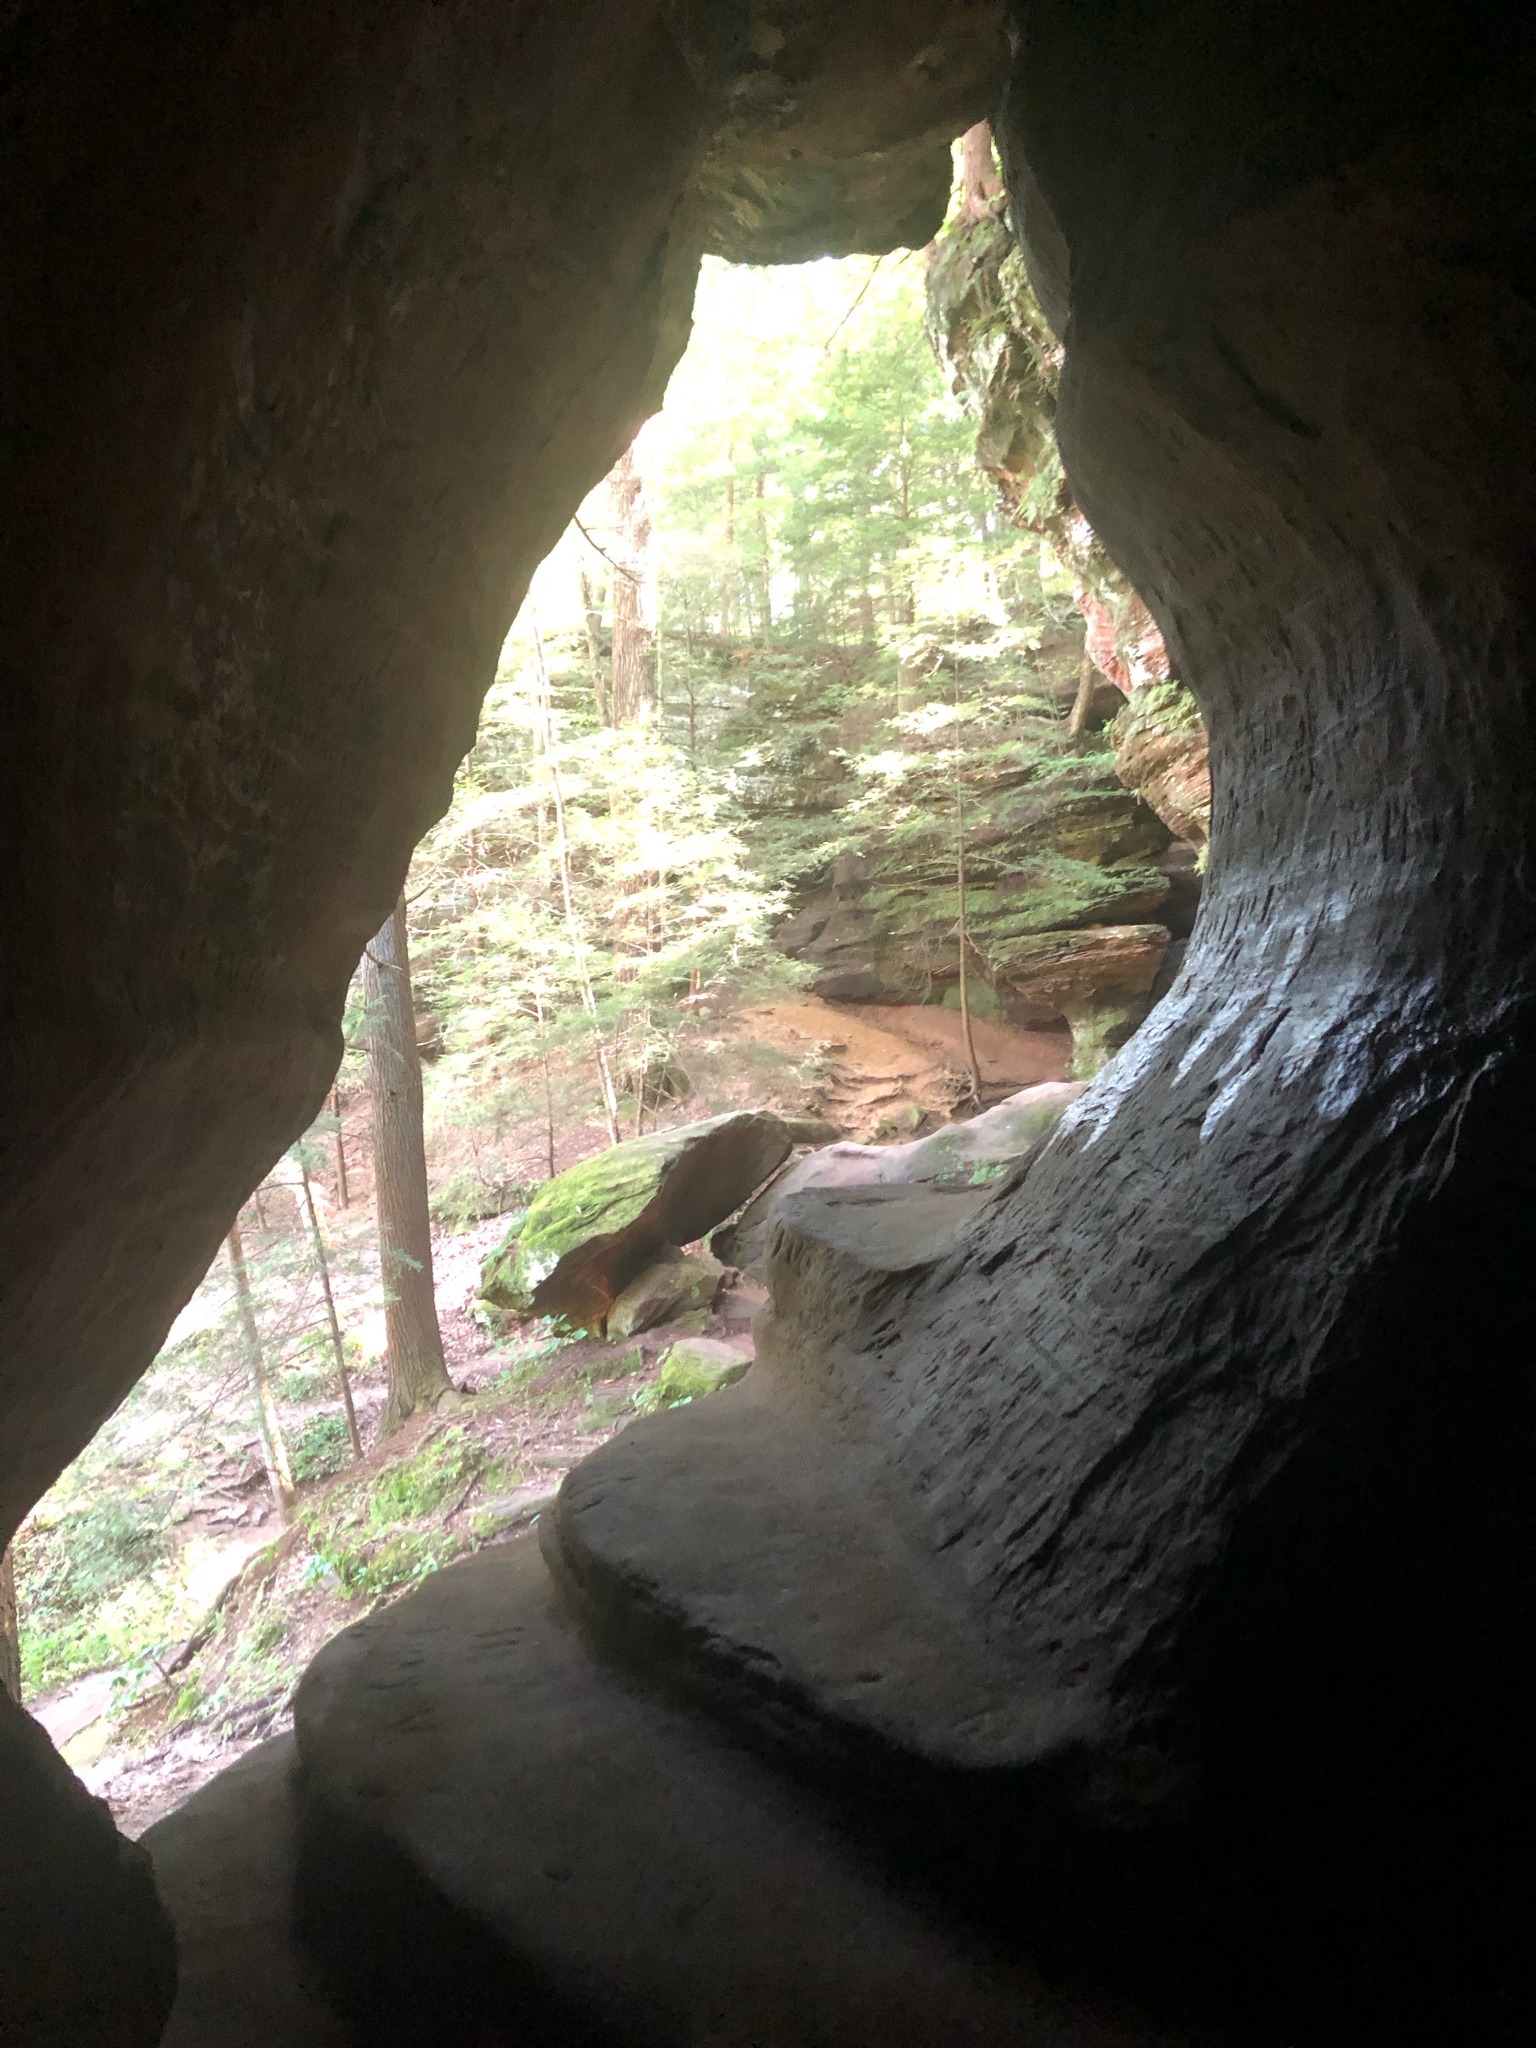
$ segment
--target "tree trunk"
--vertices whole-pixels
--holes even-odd
[[[373,940],[364,961],[372,1092],[376,1207],[385,1304],[388,1389],[382,1427],[387,1434],[421,1407],[433,1407],[452,1392],[436,1312],[423,1125],[422,1082],[416,1043],[403,898]]]
[[[238,1311],[248,1375],[255,1401],[264,1464],[273,1500],[284,1523],[289,1519],[295,1490],[293,1477],[267,1372],[238,1218],[231,1226],[226,1242],[235,1284]]]
[[[352,1390],[345,1359],[344,1342],[335,1306],[328,1261],[317,1213],[309,1174],[301,1151],[299,1159],[302,1193],[316,1266],[321,1283],[350,1442],[354,1459],[363,1455]]]
[[[334,1087],[331,1096],[331,1111],[335,1122],[334,1139],[335,1165],[338,1207],[345,1209],[349,1202],[343,1128],[339,1087]]]
[[[755,510],[759,552],[759,594],[761,635],[765,641],[771,636],[772,620],[771,597],[771,572],[765,502],[765,476],[763,470],[758,469],[754,485]]]
[[[734,620],[734,601],[737,575],[736,540],[736,483],[734,438],[728,443],[725,488],[725,568],[721,610],[721,636],[728,644],[732,635]]]
[[[654,607],[652,599],[652,522],[642,474],[632,445],[611,471],[608,481],[615,538],[615,571],[612,594],[613,627],[611,703],[612,723],[618,728],[635,721],[652,702],[654,689]]]
[[[982,1098],[982,1074],[975,1044],[969,998],[969,949],[967,893],[965,859],[965,827],[963,779],[961,763],[957,758],[954,781],[958,955],[958,990],[959,1010],[974,1099],[979,1109]]]
[[[1098,673],[1090,655],[1085,650],[1079,676],[1078,687],[1068,726],[1069,737],[1076,741],[1084,736],[1091,711]]]
[[[580,585],[585,633],[597,721],[600,726],[609,725],[610,717],[600,643],[601,607],[599,592],[588,572],[584,569],[580,573]]]
[[[21,1705],[21,1674],[19,1629],[13,1545],[7,1545],[0,1555],[0,1690]]]

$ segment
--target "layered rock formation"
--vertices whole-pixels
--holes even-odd
[[[977,459],[1016,524],[1041,536],[1076,577],[1086,654],[1100,674],[1133,701],[1115,731],[1116,768],[1127,787],[1141,794],[1175,835],[1202,849],[1209,838],[1210,797],[1204,728],[1190,692],[1171,680],[1168,651],[1152,613],[1103,546],[1073,495],[1053,430],[1065,350],[1041,311],[1003,191],[990,173],[991,137],[985,124],[967,138],[967,176],[962,203],[934,246],[928,274],[929,333],[952,388],[977,421]]]
[[[814,969],[811,992],[837,1002],[957,1003],[962,949],[958,841],[964,844],[964,928],[969,1000],[976,1013],[1031,1027],[1071,1027],[1076,1073],[1089,1078],[1144,1017],[1171,935],[1186,938],[1191,918],[1164,868],[1171,835],[1156,813],[1118,778],[1112,757],[1098,747],[1084,751],[1045,692],[1052,678],[1025,672],[1041,693],[1010,700],[1011,663],[988,648],[934,643],[915,649],[930,690],[954,690],[980,708],[967,721],[958,758],[949,727],[908,741],[899,782],[886,793],[863,793],[838,815],[852,846],[799,888],[793,913],[774,933],[779,949]],[[800,798],[801,809],[833,812],[847,789],[820,778]]]

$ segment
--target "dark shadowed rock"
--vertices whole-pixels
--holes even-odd
[[[180,1808],[148,1830],[142,1841],[175,1931],[180,1964],[176,1999],[159,2048],[350,2048],[355,2035],[326,2002],[318,1968],[300,1949],[293,1925],[297,1757],[291,1734],[261,1744],[190,1797]]]
[[[559,1316],[578,1327],[599,1328],[620,1296],[663,1252],[700,1238],[742,1203],[791,1152],[789,1131],[771,1111],[737,1112],[622,1143],[579,1163],[542,1186],[522,1218],[483,1263],[479,1295],[496,1311]]]
[[[1153,2039],[1050,1993],[1026,1973],[991,1966],[965,1929],[883,1872],[829,1822],[829,1810],[699,1716],[597,1657],[558,1607],[535,1545],[523,1540],[439,1573],[416,1592],[333,1642],[308,1671],[295,1707],[305,1786],[300,1883],[305,1916],[340,1978],[349,2010],[400,2048],[466,2038],[602,2043],[612,2048],[826,2048],[1127,2048]],[[739,1397],[732,1392],[680,1412],[706,1414]],[[371,1930],[365,1948],[347,1935],[359,1926]]]
[[[171,1924],[156,1894],[148,1854],[118,1834],[105,1802],[90,1797],[65,1765],[42,1728],[0,1691],[0,2039],[7,2048],[155,2048],[176,1986],[176,1960]]]
[[[699,87],[722,116],[699,175],[710,250],[736,262],[795,262],[833,253],[923,246],[937,233],[949,202],[952,139],[989,107],[1004,58],[1000,0],[957,5],[927,0],[802,0],[766,13],[748,0],[716,0],[706,9],[671,0],[666,9]]]

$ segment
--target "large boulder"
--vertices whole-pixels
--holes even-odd
[[[559,1316],[576,1327],[600,1328],[623,1292],[665,1250],[698,1239],[743,1203],[789,1154],[793,1142],[784,1123],[770,1111],[737,1112],[629,1141],[593,1156],[547,1182],[482,1266],[480,1297],[495,1312]]]
[[[711,1250],[751,1273],[763,1270],[770,1234],[790,1198],[806,1192],[895,1185],[925,1185],[948,1192],[988,1187],[1048,1137],[1072,1102],[1083,1092],[1084,1083],[1056,1082],[1025,1089],[968,1121],[954,1124],[909,1143],[889,1145],[836,1144],[809,1154],[780,1174],[751,1201],[736,1220],[713,1235]]]

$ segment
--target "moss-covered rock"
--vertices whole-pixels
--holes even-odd
[[[632,1140],[595,1155],[544,1184],[520,1219],[482,1264],[480,1298],[491,1310],[514,1315],[547,1314],[582,1328],[600,1329],[624,1288],[666,1249],[697,1240],[740,1205],[789,1153],[792,1141],[781,1120],[768,1111],[734,1113]]]
[[[699,1337],[680,1340],[663,1355],[657,1378],[635,1396],[634,1407],[643,1414],[713,1394],[743,1378],[752,1363],[749,1355],[722,1341]]]
[[[622,1340],[690,1311],[710,1308],[724,1278],[725,1268],[706,1252],[667,1255],[645,1269],[615,1300],[606,1320],[609,1339]]]
[[[1124,785],[1139,794],[1177,837],[1202,850],[1209,841],[1211,796],[1207,735],[1192,693],[1175,680],[1134,689],[1111,728],[1117,774]]]

